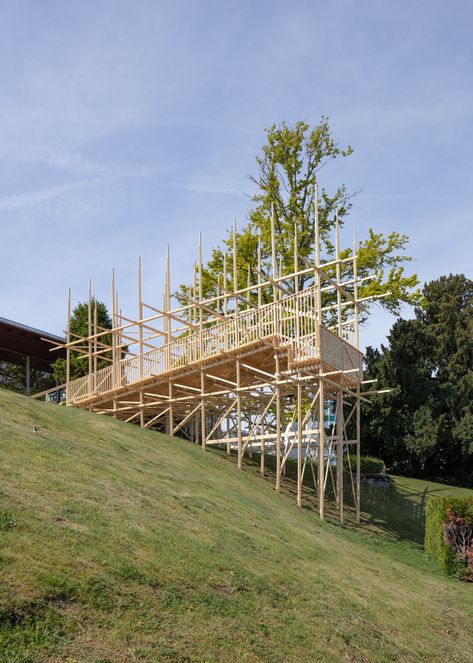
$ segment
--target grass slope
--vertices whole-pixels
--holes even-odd
[[[37,402],[0,390],[0,663],[107,663],[125,661],[233,662],[394,661],[470,661],[473,648],[473,587],[442,578],[420,549],[422,500],[427,492],[446,488],[396,477],[391,489],[365,489],[365,521],[360,528],[318,522],[309,500],[307,509],[296,509],[289,482],[278,496],[249,462],[241,473],[234,468],[234,461],[217,452],[205,452],[190,443],[82,412]],[[39,435],[32,432],[33,424],[39,426]]]

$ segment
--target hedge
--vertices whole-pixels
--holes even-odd
[[[385,465],[383,461],[377,458],[369,456],[360,456],[360,470],[362,474],[385,474]],[[350,454],[351,471],[356,471],[356,454]],[[344,469],[349,470],[348,460],[345,454],[344,457]]]
[[[463,559],[457,548],[446,543],[443,526],[454,518],[462,518],[467,526],[473,527],[473,498],[439,497],[429,497],[426,507],[425,536],[424,547],[426,553],[437,560],[443,573],[464,580],[473,580],[473,570]],[[473,554],[473,539],[471,539],[471,549]]]

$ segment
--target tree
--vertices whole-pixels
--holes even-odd
[[[0,361],[0,388],[4,387],[24,394],[26,390],[26,358],[22,357],[19,361],[15,363],[4,361]],[[36,393],[50,388],[54,386],[54,378],[50,373],[39,369],[30,368],[30,374],[29,381],[31,393]]]
[[[0,387],[4,387],[21,393],[25,393],[26,383],[25,366],[19,363],[13,363],[5,361],[0,361]]]
[[[87,337],[89,333],[88,330],[88,302],[80,302],[74,309],[71,316],[70,324],[71,340],[81,337]],[[87,356],[71,350],[70,365],[70,375],[72,380],[83,376],[88,373],[88,361]],[[97,307],[97,326],[106,329],[112,329],[112,323],[106,305],[102,302],[92,299],[92,313]],[[58,358],[53,364],[53,375],[60,384],[66,383],[66,360],[62,358]],[[97,369],[105,368],[109,363],[106,358],[111,358],[111,352],[105,352],[102,359],[97,360]],[[110,334],[106,334],[99,338],[99,342],[106,344],[111,344],[112,338]]]
[[[388,337],[388,346],[382,345],[380,351],[368,347],[365,355],[366,379],[378,379],[378,387],[390,387],[392,391],[381,396],[372,398],[373,405],[363,405],[362,418],[362,437],[364,449],[369,453],[382,458],[388,466],[394,466],[401,470],[412,470],[416,462],[414,451],[405,449],[405,435],[410,431],[414,415],[420,404],[425,402],[432,394],[435,386],[433,380],[432,339],[422,324],[416,320],[398,320],[393,326]]]
[[[325,257],[332,258],[335,250],[332,237],[337,210],[340,225],[344,224],[351,208],[353,198],[343,184],[330,193],[323,187],[317,188],[320,170],[330,161],[351,155],[352,147],[341,148],[333,138],[327,117],[323,117],[314,128],[301,121],[294,124],[272,125],[266,132],[266,142],[256,159],[257,173],[249,178],[257,190],[251,197],[254,207],[249,211],[249,223],[237,233],[238,288],[246,287],[249,271],[251,283],[256,283],[255,257],[260,240],[263,269],[267,273],[271,273],[271,214],[274,209],[277,254],[282,268],[287,273],[293,270],[294,228],[297,228],[298,248],[301,264],[310,264],[313,259],[314,215],[317,191],[317,199],[322,248]],[[405,263],[411,259],[402,253],[408,241],[407,236],[394,232],[385,236],[370,229],[368,239],[357,243],[359,276],[375,275],[373,279],[365,281],[359,291],[360,297],[386,295],[381,301],[383,306],[396,313],[401,303],[420,304],[417,275],[405,276],[404,271]],[[220,246],[213,249],[211,257],[203,271],[203,296],[216,295],[219,279],[223,272],[225,252],[231,252],[232,240],[230,232]],[[191,296],[191,286],[182,285],[178,294],[183,302]],[[314,276],[307,274],[300,277],[299,288],[304,287]],[[346,256],[351,252],[349,248],[342,255]],[[346,270],[343,276],[349,278],[350,274]],[[227,261],[227,273],[232,268]],[[369,305],[364,308],[367,315]]]
[[[425,284],[423,291],[423,307],[416,308],[416,320],[397,320],[389,334],[387,347],[381,346],[381,351],[368,349],[366,355],[366,369],[370,377],[377,378],[379,387],[391,387],[391,394],[373,398],[374,404],[364,408],[362,436],[371,454],[380,455],[390,466],[410,472],[447,478],[469,476],[473,467],[473,282],[463,275],[448,275]]]
[[[445,395],[446,402],[458,420],[466,412],[473,401],[473,281],[462,275],[451,275],[443,276],[424,285],[424,307],[416,309],[416,316],[430,331],[436,340],[434,358],[438,381],[450,386]]]

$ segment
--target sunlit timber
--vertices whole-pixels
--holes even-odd
[[[324,517],[327,481],[335,496],[341,522],[344,517],[344,459],[358,519],[360,512],[360,405],[363,398],[362,354],[359,350],[359,317],[366,299],[358,298],[358,285],[368,277],[358,277],[356,238],[351,249],[341,254],[338,219],[335,224],[335,258],[323,262],[316,204],[314,211],[314,258],[301,265],[295,229],[293,270],[288,275],[279,272],[273,213],[271,228],[271,269],[265,272],[259,248],[246,287],[240,288],[235,226],[232,255],[225,255],[222,271],[212,297],[203,297],[202,241],[200,237],[192,286],[172,309],[169,249],[166,258],[163,306],[146,304],[142,298],[140,259],[138,263],[137,296],[137,316],[125,316],[119,307],[114,270],[112,274],[111,302],[112,330],[98,327],[96,307],[89,282],[88,336],[79,338],[70,332],[71,308],[69,291],[67,343],[55,346],[67,349],[66,405],[83,408],[129,422],[183,436],[205,448],[212,444],[237,453],[240,469],[244,456],[258,452],[263,476],[267,454],[275,456],[277,491],[289,457],[297,461],[297,504],[302,507],[304,475],[308,476],[317,492],[320,518]],[[88,365],[88,375],[71,381],[70,364],[72,352],[79,354]],[[107,363],[97,371],[98,361]]]

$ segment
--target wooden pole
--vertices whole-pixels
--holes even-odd
[[[69,345],[71,338],[71,332],[70,328],[71,324],[71,290],[72,289],[68,288],[67,315],[67,332],[66,336],[68,345],[66,351],[66,405],[69,405],[69,384],[71,380],[71,351]]]
[[[354,228],[353,251],[353,270],[354,292],[354,297],[355,301],[354,308],[354,329],[355,335],[354,343],[356,348],[359,349],[359,318],[358,295],[358,270],[357,265],[358,263],[357,248],[356,231]]]
[[[205,373],[201,369],[201,430],[201,434],[202,448],[205,452],[206,448],[206,417],[205,398],[204,393],[205,395]]]
[[[236,225],[236,219],[234,219],[233,232],[233,290],[235,294],[238,289],[238,273],[237,256]],[[234,294],[234,316],[236,321],[238,314],[238,297]]]
[[[89,377],[92,373],[93,364],[92,359],[92,312],[92,288],[91,279],[89,279],[88,296],[88,323],[87,327],[88,339],[88,369]]]
[[[340,285],[341,279],[340,247],[339,226],[338,209],[336,210],[335,231],[335,238],[336,260],[336,279],[337,285]],[[337,322],[338,336],[342,337],[343,326],[342,325],[342,310],[341,293],[340,288],[337,288]]]
[[[199,304],[201,304],[203,299],[203,277],[202,254],[202,235],[203,234],[199,233],[198,258],[199,282],[198,286]],[[199,326],[201,333],[203,330],[203,310],[202,306],[199,306]]]
[[[141,257],[138,257],[137,287],[137,297],[138,319],[138,344],[140,359],[139,368],[140,380],[143,376],[143,362],[141,356],[143,352],[143,323],[141,322],[143,318],[142,289],[141,288]]]
[[[139,372],[140,380],[143,380],[143,322],[142,324],[143,316],[142,291],[141,286],[141,257],[138,257],[137,289],[138,319],[138,341],[139,363]],[[144,399],[143,391],[141,388],[139,392],[140,410],[139,414],[140,426],[143,428],[145,424]]]
[[[274,205],[272,202],[271,207],[271,249],[272,271],[272,276],[273,280],[277,278],[278,274],[277,265],[276,246],[275,229],[275,222]],[[279,291],[275,284],[273,287],[273,301],[277,301]]]
[[[112,311],[112,326],[114,330],[117,327],[116,312],[115,305],[116,307],[115,291],[115,279],[114,268],[112,268],[112,280],[111,289]],[[116,331],[112,331],[112,365],[115,366],[116,362]]]
[[[95,336],[94,343],[94,373],[98,372],[97,371],[97,365],[98,359],[97,354],[98,346],[97,339]],[[94,299],[94,336],[96,335],[98,331],[97,326],[97,300],[95,296]]]
[[[276,491],[280,492],[281,466],[281,396],[280,387],[278,383],[280,378],[280,360],[278,355],[275,355],[275,364],[276,386]]]
[[[236,363],[236,375],[237,391],[236,395],[237,401],[237,423],[238,463],[238,468],[241,469],[242,465],[242,441],[241,418],[241,395],[240,391],[241,383],[241,369],[240,362],[237,358]]]
[[[122,338],[121,333],[122,335],[121,328],[121,318],[119,306],[119,296],[118,289],[116,289],[115,296],[115,309],[117,322],[116,339],[116,348],[117,346],[116,358],[117,364],[121,360],[122,356],[121,343]]]
[[[258,238],[257,259],[257,270],[258,274],[257,279],[258,288],[257,292],[258,302],[258,307],[262,307],[262,288],[260,287],[261,283],[261,270],[262,266],[261,255],[261,237]]]
[[[325,465],[324,461],[325,441],[324,418],[324,383],[323,378],[319,378],[319,437],[318,460],[318,488],[319,510],[319,517],[323,520],[325,516],[324,508],[325,506]],[[328,458],[326,462],[330,462]]]
[[[315,295],[316,323],[315,333],[316,339],[316,346],[320,355],[321,349],[321,336],[320,327],[322,324],[322,304],[321,283],[319,271],[320,267],[320,234],[318,208],[318,192],[317,185],[316,183],[314,194],[314,216],[315,238],[315,262],[314,283],[316,288]]]
[[[228,312],[228,308],[227,301],[228,303],[227,286],[227,254],[225,250],[223,260],[223,313],[226,318]]]
[[[248,300],[246,309],[249,310],[251,307],[251,299],[250,288],[251,280],[250,282],[251,275],[250,266],[248,263],[247,272],[247,298]]]
[[[344,491],[343,478],[344,474],[343,469],[343,395],[341,390],[337,390],[336,397],[337,401],[336,410],[336,428],[337,444],[336,448],[337,470],[337,502],[339,511],[340,523],[343,523],[344,519]]]
[[[361,506],[361,410],[360,389],[360,385],[358,384],[356,392],[356,518],[358,523],[360,522]]]
[[[297,386],[297,504],[300,509],[302,505],[302,424],[302,386],[300,381],[298,381]]]
[[[194,263],[193,276],[193,300],[194,304],[192,310],[192,321],[195,326],[197,323],[197,308],[196,304],[197,298],[197,265],[195,261]]]

